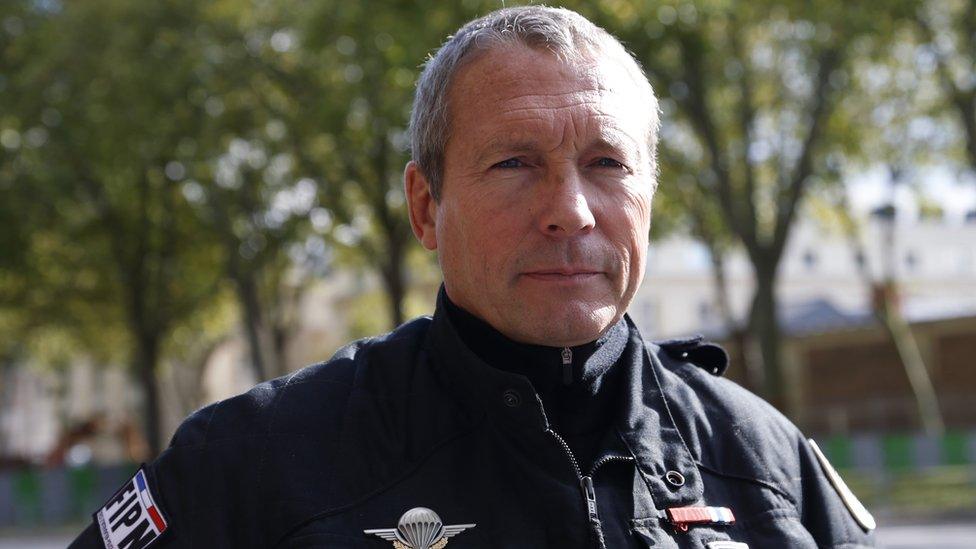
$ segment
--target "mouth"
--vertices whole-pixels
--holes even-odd
[[[533,280],[552,282],[581,282],[604,274],[600,271],[582,268],[581,269],[573,268],[557,268],[555,269],[541,269],[532,271],[524,272],[523,276]]]

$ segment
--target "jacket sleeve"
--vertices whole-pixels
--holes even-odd
[[[206,407],[193,414],[179,427],[170,444],[157,459],[143,467],[143,482],[149,491],[159,517],[166,524],[162,533],[135,546],[159,549],[193,546],[208,547],[243,547],[260,546],[259,522],[248,514],[257,508],[255,465],[267,438],[262,436],[250,436],[225,426],[236,423],[246,424],[254,417],[246,417],[254,407],[244,405],[253,395],[247,394]],[[81,549],[102,548],[104,544],[98,524],[93,521],[69,547]],[[122,489],[132,489],[127,483]]]
[[[812,440],[805,440],[801,434],[798,443],[800,475],[799,511],[802,523],[821,547],[832,547],[848,549],[877,546],[874,534],[875,523],[873,518],[849,489],[836,471],[823,455]]]

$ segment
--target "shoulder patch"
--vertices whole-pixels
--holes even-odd
[[[872,515],[856,497],[827,459],[813,439],[808,439],[808,442],[830,482],[857,523],[866,531],[870,531],[876,528],[876,522]]]
[[[167,529],[168,525],[150,490],[144,464],[129,481],[110,498],[108,502],[93,515],[95,523],[98,527],[106,549],[142,549],[151,546]]]
[[[673,359],[686,361],[706,370],[716,376],[722,376],[727,369],[729,364],[729,357],[723,348],[716,344],[705,342],[703,336],[698,335],[693,337],[667,340],[655,343]]]

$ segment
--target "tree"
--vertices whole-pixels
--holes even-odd
[[[321,273],[328,252],[320,235],[310,234],[309,213],[317,222],[323,211],[312,211],[319,197],[313,179],[298,176],[288,128],[276,114],[288,103],[265,67],[288,63],[293,39],[287,28],[280,28],[282,15],[276,11],[265,13],[262,7],[234,0],[218,4],[228,17],[212,18],[196,31],[207,43],[205,78],[195,93],[209,115],[196,140],[198,150],[194,162],[188,164],[181,184],[204,225],[212,232],[222,248],[224,274],[234,289],[256,379],[285,374],[287,335],[294,323],[292,312],[312,275]]]
[[[409,254],[419,252],[411,233],[404,205],[401,174],[408,157],[407,125],[418,64],[446,35],[486,6],[459,7],[435,2],[392,2],[379,11],[369,4],[328,2],[313,5],[300,3],[281,3],[278,8],[291,15],[276,32],[286,33],[295,44],[294,49],[276,62],[263,63],[267,79],[282,95],[269,104],[286,128],[297,170],[319,185],[319,205],[327,211],[333,227],[329,236],[339,258],[377,271],[388,296],[390,324],[397,325],[405,320],[404,303],[410,283],[406,267]]]
[[[944,95],[943,109],[953,112],[963,131],[964,156],[972,170],[976,170],[976,81],[976,4],[976,0],[954,0],[950,1],[927,1],[916,11],[915,22],[923,43],[923,55],[934,60],[937,71],[938,80]]]
[[[71,269],[90,274],[92,287],[107,288],[102,302],[85,301],[92,306],[113,308],[126,328],[130,363],[143,388],[147,437],[154,455],[161,446],[156,373],[163,342],[175,325],[209,302],[218,286],[212,248],[202,236],[183,194],[172,180],[179,158],[186,154],[185,135],[192,135],[206,115],[202,107],[186,101],[195,84],[200,45],[193,32],[199,8],[194,2],[170,1],[143,7],[116,0],[56,5],[20,45],[30,50],[32,59],[13,77],[20,92],[14,107],[27,127],[38,128],[37,146],[18,155],[25,168],[19,172],[14,185],[43,204],[54,227],[49,233],[57,249],[73,251]],[[58,295],[79,293],[68,276],[43,289]]]
[[[764,395],[778,407],[786,407],[776,291],[780,261],[802,201],[822,170],[831,119],[839,96],[847,89],[849,78],[846,71],[852,49],[863,36],[886,33],[892,20],[906,9],[901,3],[880,9],[870,5],[839,2],[703,2],[675,1],[651,6],[610,3],[600,4],[599,20],[623,39],[645,66],[656,89],[665,97],[662,106],[665,127],[672,128],[661,144],[686,157],[695,168],[688,182],[700,188],[700,196],[718,208],[725,229],[743,246],[753,268],[756,285],[748,317],[749,332],[761,353]],[[661,192],[668,192],[669,182],[664,182]]]

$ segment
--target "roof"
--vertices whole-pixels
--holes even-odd
[[[780,324],[783,332],[786,336],[796,337],[865,328],[875,325],[876,321],[871,310],[864,308],[849,310],[843,310],[826,298],[815,298],[801,302],[780,304],[779,309]],[[911,324],[948,320],[960,318],[976,318],[976,298],[947,300],[919,299],[908,299],[902,309],[907,321]],[[717,323],[703,327],[703,333],[710,339],[723,339],[728,335],[725,327]]]

